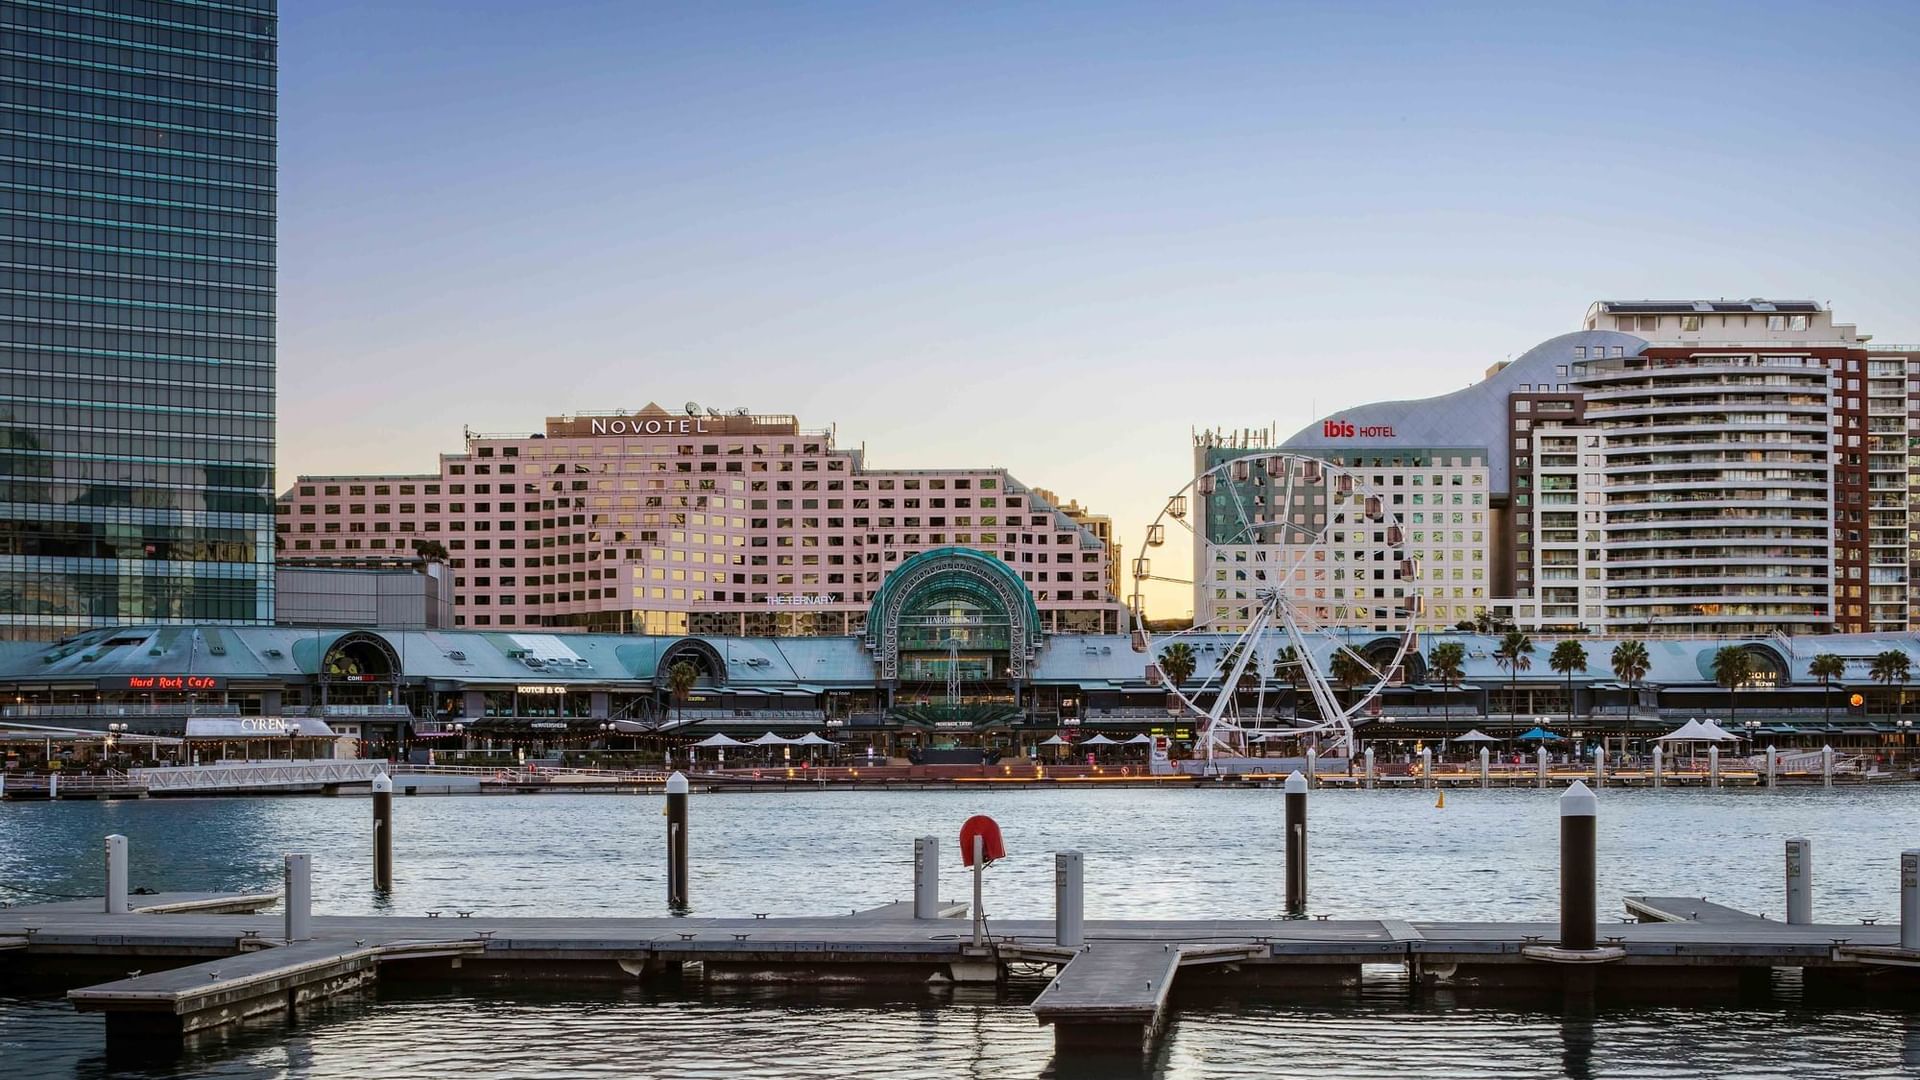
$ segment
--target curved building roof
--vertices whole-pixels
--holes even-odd
[[[1569,381],[1563,366],[1575,362],[1575,347],[1587,350],[1580,360],[1594,357],[1594,347],[1623,349],[1622,355],[1638,355],[1648,344],[1636,335],[1594,329],[1561,335],[1537,345],[1484,380],[1460,390],[1430,398],[1370,403],[1346,409],[1315,421],[1282,443],[1283,449],[1346,453],[1450,447],[1483,447],[1488,450],[1489,486],[1495,492],[1509,491],[1508,396],[1521,384],[1555,384]],[[1392,435],[1328,437],[1325,425],[1328,420],[1345,421],[1361,432],[1369,428],[1391,428]]]

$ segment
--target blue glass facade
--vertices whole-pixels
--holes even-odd
[[[272,621],[275,310],[277,0],[0,0],[0,636],[55,637],[83,627],[132,622],[252,623]]]

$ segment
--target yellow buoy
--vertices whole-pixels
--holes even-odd
[[[1438,795],[1435,805],[1436,808],[1445,808],[1445,798],[1444,791],[1440,791]]]

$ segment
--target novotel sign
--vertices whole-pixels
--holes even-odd
[[[225,690],[227,683],[226,677],[220,676],[166,675],[130,676],[98,679],[96,685],[99,690],[108,690],[152,692],[192,692]]]
[[[1395,436],[1394,426],[1382,424],[1363,426],[1356,426],[1353,422],[1339,419],[1323,420],[1322,429],[1323,438],[1391,438]]]
[[[704,434],[709,431],[706,418],[690,417],[666,417],[592,418],[590,422],[590,433],[597,435],[649,435]]]

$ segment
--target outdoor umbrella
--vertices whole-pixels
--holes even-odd
[[[1069,741],[1063,738],[1060,735],[1056,734],[1040,742],[1039,745],[1044,746],[1062,746],[1069,745]]]
[[[794,745],[811,746],[832,746],[836,745],[832,740],[828,740],[812,732],[808,732],[792,741]]]
[[[1521,740],[1542,741],[1558,741],[1560,736],[1541,727],[1536,727],[1517,737]]]
[[[747,745],[759,746],[782,745],[792,745],[796,740],[787,739],[769,731]]]
[[[1084,746],[1103,745],[1119,745],[1114,741],[1101,734],[1097,734],[1085,740],[1080,744]]]
[[[1717,737],[1709,733],[1705,727],[1696,719],[1691,719],[1683,725],[1673,731],[1659,737],[1657,741],[1663,742],[1702,741],[1716,741]]]
[[[696,748],[736,747],[748,745],[724,734],[715,734],[704,740],[692,745]]]
[[[1142,733],[1136,735],[1129,739],[1125,740],[1125,744],[1152,744],[1152,736]]]
[[[1741,737],[1728,731],[1713,721],[1710,720],[1699,724],[1700,732],[1699,738],[1706,741],[1720,741],[1737,740]]]
[[[1500,742],[1501,740],[1472,728],[1468,733],[1452,738],[1454,742],[1484,743]]]

